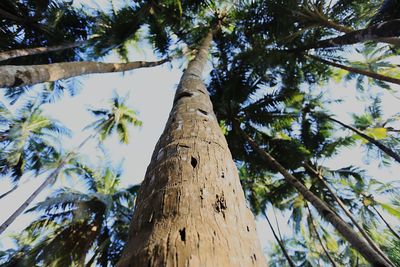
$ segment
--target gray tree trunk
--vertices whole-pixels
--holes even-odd
[[[211,31],[203,41],[194,60],[190,62],[182,77],[176,93],[173,106],[166,126],[156,146],[138,195],[134,214],[126,247],[117,267],[133,266],[140,267],[147,266],[180,267],[189,266],[194,267],[267,266],[258,240],[253,215],[246,206],[245,199],[236,168],[226,142],[213,111],[209,95],[201,78],[212,39]]]
[[[80,42],[64,44],[46,47],[39,47],[31,48],[19,49],[4,51],[0,52],[0,61],[2,61],[10,59],[15,58],[32,55],[47,53],[56,51],[60,51],[77,47],[85,44],[86,42],[87,41],[82,41]]]
[[[0,88],[9,87],[25,86],[45,82],[49,82],[87,74],[119,72],[127,71],[139,68],[144,68],[158,66],[170,60],[168,59],[152,62],[138,61],[126,63],[113,63],[91,62],[74,62],[58,63],[38,65],[30,65],[22,66],[6,65],[0,66]]]

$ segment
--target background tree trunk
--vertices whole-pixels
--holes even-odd
[[[175,266],[266,266],[265,259],[259,244],[254,222],[254,217],[245,204],[245,200],[236,168],[226,142],[213,111],[212,105],[201,77],[202,71],[207,60],[208,52],[212,39],[211,31],[204,40],[194,60],[190,62],[182,77],[175,96],[174,103],[165,129],[156,146],[138,195],[128,241],[123,254],[117,266],[161,266],[166,267]]]
[[[374,266],[381,267],[383,266],[388,267],[394,267],[395,265],[384,258],[376,251],[361,237],[343,220],[323,201],[312,193],[311,191],[294,176],[290,173],[268,153],[259,147],[257,143],[244,132],[240,128],[238,120],[234,127],[240,132],[243,137],[258,154],[264,159],[267,164],[275,169],[280,173],[281,173],[285,180],[299,191],[299,192],[307,201],[311,203],[321,216],[323,218],[334,226],[335,229],[369,262]]]
[[[4,51],[0,52],[0,61],[2,61],[10,59],[15,58],[32,55],[47,53],[56,51],[60,51],[77,47],[83,45],[87,43],[87,41],[79,41],[81,42],[63,44],[59,45],[52,46],[46,47],[39,47],[31,48],[19,49]]]
[[[385,153],[399,163],[400,163],[400,155],[399,155],[390,148],[383,144],[379,141],[365,134],[361,131],[356,128],[346,124],[342,122],[331,117],[326,117],[330,120],[337,123],[346,128],[354,132],[358,135],[363,138],[377,147],[383,152]]]
[[[7,65],[0,66],[0,88],[9,87],[25,86],[45,82],[49,82],[87,74],[119,72],[142,68],[158,66],[170,60],[165,58],[164,60],[152,62],[139,61],[124,63],[82,62],[74,62],[58,63],[38,65],[25,65],[21,66]]]

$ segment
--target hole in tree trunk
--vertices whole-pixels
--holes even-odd
[[[174,103],[181,99],[185,97],[189,97],[193,96],[193,93],[184,91],[182,92],[177,95],[176,96],[174,100]]]
[[[197,160],[193,157],[191,157],[191,164],[193,168],[196,168],[197,164]]]
[[[186,231],[184,227],[183,229],[179,230],[179,233],[182,241],[185,242],[186,240]]]
[[[204,115],[206,115],[207,117],[208,113],[208,112],[202,109],[198,109],[198,111]]]

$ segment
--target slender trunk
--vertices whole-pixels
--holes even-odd
[[[136,205],[125,250],[117,266],[121,267],[130,266],[196,267],[203,266],[267,266],[258,240],[253,215],[247,207],[236,168],[224,137],[217,122],[207,90],[201,78],[207,60],[213,32],[209,32],[199,48],[196,57],[190,62],[179,83],[170,115],[163,133],[157,144],[137,197]]]
[[[336,195],[320,173],[315,170],[312,166],[307,163],[304,163],[303,167],[315,177],[319,179],[324,186],[329,192],[333,198],[341,208],[343,211],[351,221],[354,224],[361,234],[371,246],[373,248],[384,258],[388,261],[390,261],[390,260],[384,253],[375,243],[372,239],[358,223],[357,221],[338,196]]]
[[[5,231],[12,222],[14,222],[16,218],[24,212],[24,211],[37,196],[49,185],[54,182],[58,174],[61,170],[65,163],[63,160],[59,165],[44,181],[24,202],[2,225],[0,225],[0,235]]]
[[[327,250],[324,245],[321,237],[320,236],[314,223],[314,219],[308,204],[306,202],[306,206],[307,208],[309,213],[310,219],[311,228],[312,228],[323,250],[326,256],[327,256],[333,267],[335,267],[337,266],[335,262],[332,258]]]
[[[0,194],[0,199],[4,198],[5,197],[16,190],[18,187],[18,185],[15,185],[13,188],[6,192],[1,195]]]
[[[73,48],[86,44],[87,41],[80,41],[80,42],[64,44],[46,47],[38,47],[32,48],[18,49],[0,52],[0,61],[2,61],[14,58],[33,55],[40,54],[57,51],[60,51]]]
[[[0,88],[32,85],[43,82],[49,82],[87,74],[119,72],[127,71],[139,68],[144,68],[158,66],[170,60],[168,59],[152,62],[138,61],[126,63],[113,63],[91,62],[71,62],[36,65],[28,65],[22,66],[6,65],[0,66]]]
[[[51,172],[37,189],[26,199],[23,203],[4,223],[0,225],[0,235],[7,229],[10,224],[14,222],[17,217],[21,215],[24,211],[32,202],[46,187],[55,182],[56,179],[61,171],[65,165],[70,159],[76,151],[83,147],[88,141],[96,135],[96,134],[87,137],[84,141],[80,143],[80,145],[71,152],[70,152],[61,160],[56,169]]]
[[[378,210],[373,206],[372,207],[374,210],[385,224],[395,237],[400,240],[400,236],[391,226],[384,218]]]
[[[365,134],[359,130],[353,127],[335,119],[331,117],[327,117],[327,119],[328,119],[339,124],[344,127],[354,132],[358,135],[363,138],[377,147],[386,154],[391,157],[396,161],[399,163],[400,163],[400,155],[399,155],[391,149],[380,142],[369,136]]]
[[[286,259],[287,260],[290,267],[296,267],[296,266],[293,262],[288,253],[283,243],[282,239],[279,238],[276,233],[266,213],[263,210],[263,214],[267,221],[270,228],[272,232],[274,237],[283,253]]]
[[[268,165],[280,172],[287,182],[297,189],[304,198],[314,206],[321,216],[323,218],[334,226],[335,229],[368,261],[374,266],[381,267],[381,266],[394,267],[392,263],[388,262],[378,253],[345,222],[324,202],[316,196],[304,185],[295,177],[290,173],[268,153],[259,147],[256,142],[240,129],[239,122],[235,122],[235,128],[240,132],[243,137],[250,145],[265,161]]]
[[[351,67],[340,64],[336,62],[331,61],[312,55],[308,55],[306,56],[322,63],[351,72],[352,73],[359,74],[375,79],[400,85],[400,79],[390,77],[366,70],[364,70],[359,68]]]
[[[387,41],[392,39],[390,38],[396,37],[400,35],[400,19],[397,19],[373,25],[367,28],[350,32],[338,37],[328,39],[317,42],[313,44],[293,49],[289,49],[288,51],[293,52],[300,52],[312,49],[335,47],[354,44],[369,41]]]

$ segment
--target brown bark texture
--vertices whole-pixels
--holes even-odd
[[[124,63],[113,63],[91,62],[87,61],[79,62],[74,62],[58,63],[38,65],[25,65],[21,66],[9,65],[0,66],[0,88],[24,86],[45,82],[49,82],[87,74],[119,72],[127,71],[139,68],[144,68],[158,66],[170,60],[168,59],[152,62],[139,61]]]
[[[189,266],[193,267],[224,266],[267,266],[257,236],[253,215],[245,204],[245,199],[236,168],[224,137],[217,122],[206,88],[201,78],[202,71],[207,60],[208,50],[212,40],[211,31],[203,41],[194,60],[190,62],[179,83],[170,115],[163,133],[156,146],[138,196],[127,244],[117,267],[134,266],[158,266],[173,267]]]

